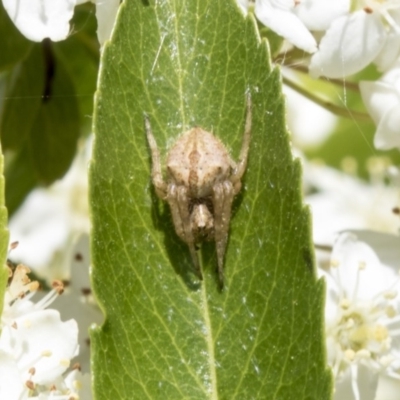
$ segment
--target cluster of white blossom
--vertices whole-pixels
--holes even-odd
[[[12,240],[19,240],[21,245],[12,247],[12,258],[31,264],[36,273],[45,278],[47,282],[58,282],[57,286],[50,292],[44,295],[42,291],[37,291],[39,282],[30,282],[27,274],[30,269],[20,264],[10,278],[10,284],[6,292],[0,339],[0,399],[50,398],[65,399],[91,399],[90,375],[80,373],[90,371],[90,362],[88,340],[88,331],[90,324],[102,322],[102,315],[91,296],[89,273],[90,258],[88,233],[89,229],[87,167],[91,151],[91,139],[83,143],[67,175],[47,189],[42,188],[34,190],[15,214],[9,223]],[[65,372],[72,357],[81,368],[71,368],[70,373]],[[48,359],[48,367],[42,371],[36,362]],[[38,301],[34,304],[30,299],[36,293]],[[15,330],[16,326],[26,327],[30,330]],[[65,288],[58,283],[62,280],[68,282]],[[15,343],[13,348],[7,348],[7,343]],[[56,299],[51,309],[45,309]],[[58,358],[56,348],[62,352]],[[66,322],[61,321],[60,313],[63,319],[70,319]],[[54,366],[60,363],[58,370]],[[48,358],[51,353],[54,357]]]
[[[313,239],[317,245],[318,272],[326,279],[327,295],[325,313],[328,360],[333,369],[335,380],[335,400],[398,400],[400,391],[400,285],[400,247],[398,205],[399,200],[398,169],[389,177],[385,173],[385,163],[376,160],[370,167],[371,181],[367,182],[325,166],[304,162],[306,180],[305,185],[310,193],[306,198],[311,207],[313,218]],[[393,185],[385,185],[390,177]]]
[[[377,127],[375,146],[380,149],[400,148],[400,136],[398,132],[400,103],[400,2],[396,0],[340,0],[336,1],[324,0],[255,0],[254,12],[259,21],[297,47],[312,54],[309,66],[309,72],[313,77],[344,78],[360,71],[373,62],[384,75],[376,82],[360,82],[360,88],[364,102]],[[84,3],[84,0],[2,0],[7,13],[18,28],[28,39],[39,42],[45,38],[57,41],[67,38],[71,31],[70,22],[76,5]],[[119,5],[119,0],[90,0],[96,4],[96,15],[98,22],[98,37],[101,45],[110,37]],[[240,7],[246,11],[249,5],[250,0],[238,0]]]
[[[78,338],[78,327],[75,320],[61,321],[59,312],[53,309],[46,309],[63,291],[62,282],[54,281],[52,290],[38,302],[34,303],[31,299],[39,287],[39,283],[28,278],[29,268],[19,263],[15,268],[8,267],[9,273],[9,284],[5,292],[4,307],[1,317],[0,352],[0,398],[20,400],[27,399],[34,399],[87,400],[91,399],[90,380],[89,375],[82,375],[77,364],[71,367],[71,361],[79,352]]]
[[[381,376],[390,377],[399,383],[400,375],[400,288],[399,263],[400,249],[398,236],[372,232],[359,231],[355,233],[344,233],[338,237],[332,252],[329,271],[320,270],[320,275],[324,276],[327,286],[327,296],[325,313],[328,359],[332,368],[336,384],[335,399],[339,400],[348,399],[376,399]],[[381,386],[378,398],[388,399],[390,397]],[[365,242],[372,241],[374,249]],[[388,253],[388,248],[397,251]]]
[[[345,79],[349,76],[359,72],[373,62],[383,75],[379,80],[360,82],[360,90],[367,109],[377,126],[375,145],[378,149],[400,148],[400,134],[399,130],[400,114],[400,4],[399,0],[339,0],[335,1],[325,0],[255,0],[254,12],[259,21],[293,45],[311,54],[308,67],[310,75],[316,78],[320,76]],[[251,2],[247,0],[237,0],[245,12]]]

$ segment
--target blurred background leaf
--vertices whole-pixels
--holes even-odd
[[[383,151],[375,149],[373,141],[376,127],[372,119],[362,121],[357,119],[357,115],[353,115],[353,111],[364,113],[368,116],[360,95],[357,82],[364,80],[376,80],[380,75],[375,67],[371,65],[348,81],[328,81],[314,80],[305,74],[301,74],[302,85],[309,91],[322,97],[339,107],[343,108],[347,114],[347,118],[339,117],[335,127],[325,140],[318,145],[303,149],[308,160],[317,159],[332,167],[358,176],[363,179],[368,179],[370,175],[370,165],[372,160],[378,157],[384,157],[388,159],[388,164],[400,164],[400,155],[397,150]],[[350,165],[353,170],[349,170]]]
[[[4,187],[3,164],[3,158],[0,153],[0,257],[1,261],[0,268],[0,313],[2,312],[4,304],[4,295],[7,283],[9,276],[9,272],[6,263],[8,246],[9,238],[9,234],[7,228],[8,221],[7,216],[7,211],[4,204]]]
[[[24,37],[13,24],[5,10],[1,1],[0,3],[0,72],[6,70],[25,58],[29,51],[33,43]]]
[[[71,25],[73,29],[70,37],[64,41],[55,43],[45,40],[41,43],[32,43],[21,37],[7,17],[5,11],[1,8],[1,27],[7,31],[7,40],[0,39],[0,54],[6,54],[12,47],[11,39],[18,50],[18,43],[28,43],[18,57],[4,65],[5,70],[0,79],[1,94],[0,125],[2,145],[5,152],[5,174],[8,184],[6,188],[6,202],[10,215],[14,213],[32,189],[38,186],[48,185],[60,178],[68,171],[76,152],[77,142],[81,136],[87,136],[91,131],[91,116],[93,109],[93,96],[96,86],[99,56],[99,48],[96,35],[96,23],[93,4],[84,4],[76,8]]]

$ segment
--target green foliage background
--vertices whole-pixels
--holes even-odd
[[[3,158],[0,154],[0,263],[1,261],[0,268],[0,312],[2,312],[4,304],[4,295],[8,278],[8,270],[6,267],[7,249],[8,251],[9,234],[7,228],[7,211],[4,205],[4,178],[2,173],[3,169]]]
[[[79,138],[88,134],[91,128],[91,115],[93,111],[93,95],[96,87],[99,53],[96,35],[96,22],[93,12],[94,8],[86,4],[77,8],[71,24],[74,30],[69,38],[60,42],[53,42],[46,40],[40,43],[34,43],[25,38],[12,23],[0,1],[0,132],[2,147],[6,157],[5,168],[6,181],[11,183],[6,186],[6,203],[10,216],[14,213],[32,189],[38,186],[46,186],[61,178],[68,170],[75,155]]]
[[[279,71],[270,67],[267,46],[258,39],[253,18],[244,19],[234,1],[174,0],[160,2],[126,0],[122,5],[112,40],[104,51],[95,112],[95,144],[90,176],[92,217],[93,283],[97,297],[106,315],[105,326],[92,332],[94,391],[97,399],[123,398],[152,399],[329,399],[331,390],[331,380],[325,362],[322,320],[323,310],[323,283],[316,280],[310,237],[309,214],[303,205],[300,193],[300,164],[292,159],[284,119],[284,108]],[[235,202],[225,266],[226,286],[223,292],[218,291],[214,243],[203,245],[202,261],[205,278],[201,283],[194,276],[187,246],[175,235],[168,207],[157,199],[150,181],[150,159],[144,131],[143,114],[148,113],[159,146],[164,156],[181,132],[197,125],[218,135],[237,159],[243,133],[245,113],[245,93],[249,88],[252,94],[253,124],[249,163],[242,191]]]

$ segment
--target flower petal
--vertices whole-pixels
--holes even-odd
[[[375,147],[379,149],[390,149],[394,147],[400,148],[400,119],[399,115],[400,109],[400,65],[398,65],[386,72],[380,81],[374,82],[365,81],[360,83],[360,89],[363,101],[367,109],[377,126],[377,129],[374,140]]]
[[[352,376],[349,369],[343,378],[336,380],[334,400],[356,400],[360,399],[365,400],[374,400],[378,383],[378,374],[362,364],[359,364],[352,369],[356,371],[356,376]],[[358,390],[358,397],[355,396],[354,390]]]
[[[91,378],[89,374],[83,374],[77,370],[72,370],[65,378],[64,382],[71,393],[78,392],[79,394],[79,400],[92,400],[91,385]]]
[[[303,0],[294,7],[294,12],[307,27],[309,30],[324,30],[328,29],[332,21],[345,14],[348,13],[350,6],[350,0],[338,0],[334,1],[330,0]]]
[[[117,13],[119,8],[120,0],[101,0],[96,2],[96,15],[98,23],[97,34],[98,39],[101,46],[108,40],[110,39],[113,27],[116,19]]]
[[[256,0],[255,11],[255,15],[260,21],[262,23],[297,47],[311,53],[315,52],[317,49],[316,42],[314,38],[300,19],[289,9],[282,7],[274,7],[269,0]]]
[[[377,66],[379,71],[386,71],[394,65],[399,58],[400,52],[400,33],[392,32],[387,35],[387,38],[385,44],[380,52],[374,62]]]
[[[388,83],[381,81],[374,82],[372,81],[361,81],[359,84],[361,95],[368,112],[370,114],[376,125],[378,125],[385,114],[391,109],[400,103],[400,99],[393,88],[393,86]]]
[[[390,377],[384,375],[380,375],[379,382],[377,392],[375,400],[398,400],[400,391],[400,380],[396,378]]]
[[[382,264],[392,269],[396,275],[398,274],[400,266],[399,262],[400,258],[400,236],[386,233],[369,230],[352,230],[348,231],[356,235],[359,240],[366,243],[373,248],[376,253]]]
[[[18,361],[18,365],[21,371],[27,373],[31,367],[35,367],[35,373],[30,379],[36,383],[43,384],[50,383],[64,372],[69,366],[70,361],[76,354],[78,350],[77,340],[78,334],[78,330],[76,322],[73,319],[65,322],[60,321],[60,315],[57,311],[48,309],[34,312],[28,315],[15,320],[15,327],[5,326],[3,329],[0,342],[1,347],[9,350]],[[29,375],[24,378],[28,379]]]
[[[358,11],[348,16],[340,17],[333,22],[321,41],[318,52],[313,55],[311,61],[309,69],[310,73],[313,77],[318,77],[321,75],[333,78],[341,78],[356,73],[365,67],[375,59],[385,44],[386,36],[386,32],[377,12],[369,14],[364,11]]]
[[[247,15],[249,4],[249,0],[237,0],[237,5],[238,3],[239,7],[245,16],[246,15]]]
[[[396,106],[386,112],[383,116],[377,128],[374,139],[374,144],[377,149],[388,150],[396,147],[400,149],[400,103]]]
[[[364,242],[358,241],[356,235],[346,232],[340,235],[334,246],[332,253],[332,260],[337,267],[331,269],[332,276],[336,272],[338,282],[341,282],[342,289],[345,293],[347,298],[353,298],[355,289],[357,289],[357,298],[366,300],[370,299],[376,294],[378,294],[390,287],[397,280],[397,274],[391,269],[382,265],[374,250]]]
[[[0,399],[20,399],[22,395],[26,390],[18,367],[15,361],[13,356],[1,350],[0,351]]]
[[[46,38],[49,38],[54,41],[59,41],[64,39],[68,36],[70,29],[69,22],[72,18],[76,0],[3,0],[3,4],[9,16],[21,33],[30,40],[39,42]]]

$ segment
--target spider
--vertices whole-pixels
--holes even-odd
[[[202,275],[196,250],[202,241],[214,240],[216,244],[219,283],[222,290],[224,282],[223,262],[227,244],[232,204],[234,197],[241,189],[241,179],[246,169],[251,133],[251,96],[247,93],[247,112],[241,150],[238,162],[234,162],[223,143],[215,136],[199,127],[194,127],[184,133],[176,142],[170,150],[166,161],[167,181],[164,180],[161,167],[159,150],[151,128],[149,118],[145,114],[145,126],[147,138],[151,152],[152,162],[151,176],[157,196],[169,203],[176,234],[188,245],[197,276],[202,280]]]

